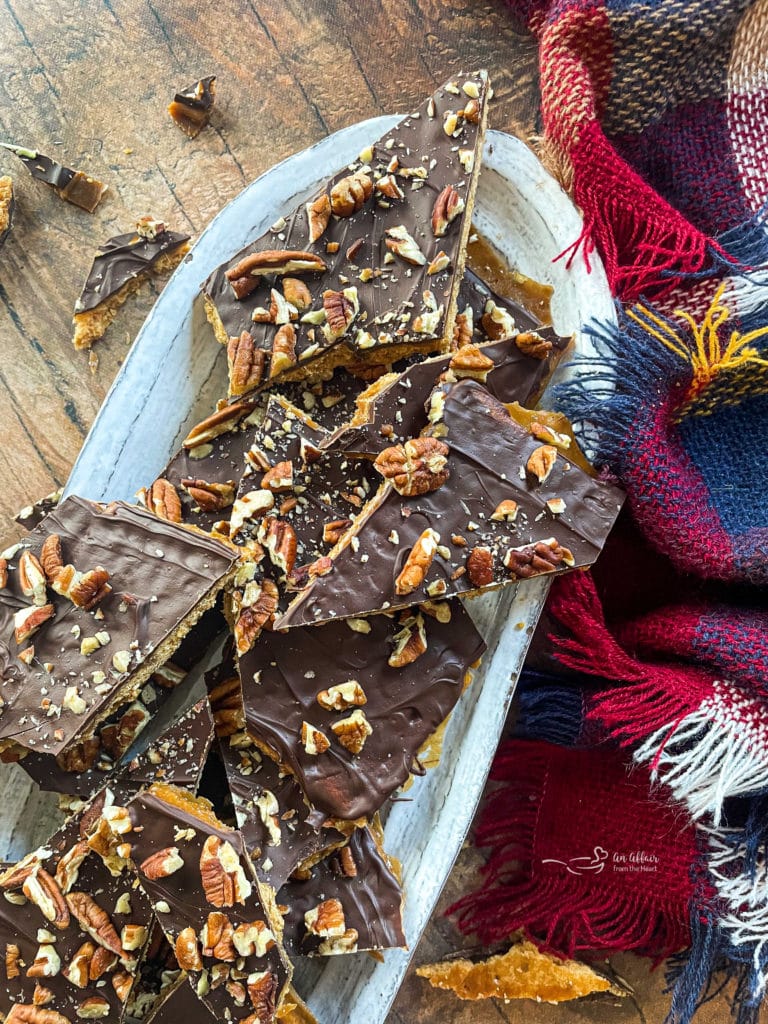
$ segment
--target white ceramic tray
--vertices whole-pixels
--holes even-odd
[[[97,500],[132,499],[137,489],[154,479],[191,425],[207,414],[226,389],[226,361],[204,318],[197,287],[210,271],[271,225],[286,210],[310,195],[321,181],[355,158],[365,145],[386,132],[398,118],[384,116],[354,125],[281,163],[251,184],[213,220],[170,280],[139,333],[93,425],[68,481],[67,490]],[[302,965],[296,983],[322,1024],[339,1024],[352,1020],[380,1024],[385,1018],[468,829],[481,794],[524,656],[549,584],[539,579],[468,602],[468,608],[488,644],[488,654],[447,727],[440,766],[415,781],[402,800],[394,803],[386,825],[386,848],[402,862],[405,893],[404,927],[411,951],[388,951],[382,965],[364,955],[335,957]],[[579,260],[571,270],[551,260],[580,234],[582,222],[568,198],[524,144],[512,137],[493,131],[488,134],[474,220],[479,230],[523,273],[554,286],[553,314],[555,326],[564,334],[576,333],[576,351],[588,348],[579,327],[591,318],[613,319],[613,307],[603,271],[596,257],[589,276]],[[0,858],[17,857],[45,840],[56,822],[52,799],[39,793],[16,766],[0,770],[0,797],[5,808],[0,833]]]

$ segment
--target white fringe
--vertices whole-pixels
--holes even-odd
[[[669,786],[676,800],[684,803],[694,821],[710,815],[715,828],[721,824],[723,803],[726,798],[750,793],[768,787],[768,713],[762,703],[746,695],[731,682],[714,682],[714,694],[703,701],[698,709],[684,717],[675,727],[666,726],[657,730],[635,751],[634,760],[641,764],[655,764],[651,777]]]
[[[746,276],[729,278],[724,297],[724,302],[729,305],[734,313],[741,316],[754,313],[764,309],[767,301],[766,285],[768,285],[768,272],[756,270]]]

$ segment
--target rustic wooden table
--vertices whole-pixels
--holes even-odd
[[[92,421],[131,342],[157,295],[151,285],[130,301],[98,348],[99,366],[92,373],[86,356],[71,346],[71,312],[96,246],[109,236],[130,229],[138,216],[148,213],[194,235],[251,180],[278,161],[346,125],[380,113],[406,111],[461,67],[487,66],[495,84],[492,126],[526,136],[534,130],[537,110],[536,57],[533,41],[517,32],[502,0],[224,0],[214,4],[177,4],[167,0],[104,0],[70,5],[55,0],[5,0],[0,9],[0,140],[36,147],[109,183],[110,192],[93,217],[65,203],[30,178],[14,156],[0,152],[0,172],[13,174],[18,189],[15,227],[0,256],[0,526],[9,537],[20,532],[10,518],[20,507],[63,484]],[[460,1003],[410,975],[391,1014],[392,1022],[469,1022],[487,1024],[495,1020],[548,1024],[578,1020],[608,1022],[661,1021],[666,1013],[661,972],[650,973],[646,962],[623,956],[614,965],[636,989],[637,997],[623,1001],[596,999],[565,1007]],[[175,89],[211,72],[218,76],[218,97],[212,127],[188,141],[169,120],[165,108]],[[449,922],[437,914],[415,954],[415,963],[430,961],[457,947],[458,937]],[[443,900],[445,906],[473,879],[475,855],[467,851],[454,872]],[[716,1021],[726,1016],[719,999],[704,1017]]]

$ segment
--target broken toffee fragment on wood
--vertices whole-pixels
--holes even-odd
[[[199,80],[185,89],[177,93],[167,109],[175,124],[189,137],[194,139],[209,122],[215,100],[216,82],[216,76],[208,76]]]
[[[109,187],[97,179],[83,172],[69,168],[35,150],[4,143],[0,143],[0,147],[13,153],[22,160],[34,178],[50,186],[62,199],[87,211],[93,213]]]

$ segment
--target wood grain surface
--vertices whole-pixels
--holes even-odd
[[[14,228],[0,255],[0,522],[3,537],[19,535],[11,517],[19,508],[63,484],[90,425],[162,282],[152,282],[130,301],[97,349],[99,361],[95,374],[71,344],[71,312],[97,245],[147,212],[194,236],[243,186],[279,160],[343,126],[379,113],[407,111],[442,81],[463,68],[485,66],[491,71],[496,95],[491,114],[491,125],[526,137],[534,131],[537,108],[536,55],[532,40],[519,33],[501,0],[239,0],[182,5],[166,0],[107,0],[68,4],[61,0],[0,0],[0,140],[33,147],[107,182],[111,191],[93,216],[65,203],[31,178],[18,160],[0,150],[0,172],[15,177],[17,204]],[[666,1012],[662,972],[651,973],[646,962],[623,956],[614,965],[637,993],[625,1001],[596,998],[558,1008],[540,1004],[459,1003],[449,993],[435,992],[411,973],[392,1012],[390,1021],[410,1024],[517,1022],[563,1024],[567,1021],[662,1022]],[[174,91],[205,74],[218,75],[217,104],[211,126],[193,141],[183,137],[165,113]],[[460,944],[451,924],[437,912],[415,956],[415,964],[437,959]],[[443,900],[445,907],[474,880],[478,855],[468,849],[456,867]],[[723,1020],[728,1010],[721,996],[701,1013],[702,1022]]]

